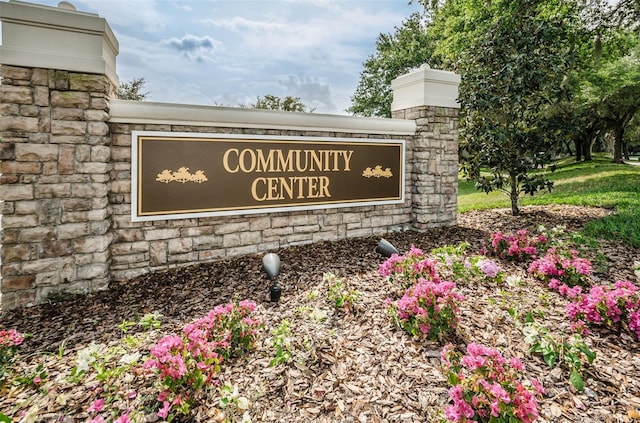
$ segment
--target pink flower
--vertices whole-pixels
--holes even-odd
[[[124,414],[114,421],[114,423],[131,423],[130,418],[129,420],[128,414]]]
[[[545,392],[543,385],[536,379],[530,379],[530,382],[535,391],[538,395],[543,395]]]
[[[524,367],[521,361],[518,357],[514,357],[509,360],[509,362],[510,366],[516,370],[518,371],[522,371],[524,368]]]
[[[449,396],[454,403],[445,408],[445,415],[448,420],[459,423],[475,422],[493,420],[500,421],[514,415],[518,417],[522,422],[533,422],[538,416],[536,395],[541,395],[544,391],[541,385],[536,381],[531,381],[533,392],[523,386],[520,380],[523,366],[518,358],[508,359],[509,367],[504,365],[508,363],[499,350],[479,344],[472,343],[467,346],[467,354],[463,356],[455,351],[452,345],[447,345],[441,352],[443,366],[447,374],[447,379],[455,381],[449,389]]]
[[[491,260],[483,260],[479,262],[479,267],[482,272],[488,277],[490,278],[494,278],[498,275],[499,271],[499,268],[495,262]]]
[[[239,306],[244,309],[250,312],[252,312],[256,309],[257,305],[255,301],[247,300],[243,300],[239,302]]]
[[[24,338],[23,334],[14,329],[8,330],[0,330],[0,348],[4,347],[5,348],[13,347],[22,344]]]
[[[163,407],[160,409],[159,409],[157,413],[159,417],[163,418],[167,418],[168,415],[171,407],[171,405],[169,401],[163,401]]]
[[[94,412],[98,413],[102,411],[104,407],[105,401],[105,399],[99,398],[101,399],[96,399],[89,407],[86,412]]]

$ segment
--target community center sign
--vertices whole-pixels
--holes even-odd
[[[132,136],[132,220],[137,221],[201,217],[368,205],[400,203],[404,201],[404,141],[372,139],[239,135],[133,131]]]

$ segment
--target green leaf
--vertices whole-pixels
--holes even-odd
[[[457,374],[454,372],[450,372],[448,375],[447,380],[449,384],[449,385],[454,386],[460,383],[460,381]]]
[[[577,370],[573,369],[570,375],[570,379],[571,383],[574,387],[576,390],[581,391],[584,389],[584,382]]]
[[[555,365],[557,359],[557,355],[553,352],[546,352],[548,353],[544,353],[543,356],[544,361],[548,364],[548,366],[552,368],[556,366]]]
[[[585,343],[580,343],[576,345],[581,352],[584,353],[587,358],[587,359],[590,364],[594,361],[596,357],[596,353],[588,348]]]
[[[12,421],[9,417],[4,414],[0,412],[0,422],[5,423],[11,423]]]
[[[533,323],[535,320],[531,311],[528,311],[525,316],[525,323]]]

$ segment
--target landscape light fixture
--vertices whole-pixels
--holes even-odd
[[[278,283],[278,277],[280,269],[280,259],[278,255],[274,253],[267,253],[262,260],[264,270],[272,281],[272,284],[269,290],[270,298],[270,302],[278,302],[280,298],[282,290]]]
[[[388,258],[395,254],[399,255],[399,252],[393,244],[383,238],[379,241],[379,242],[375,250],[375,252],[379,254],[384,257]]]

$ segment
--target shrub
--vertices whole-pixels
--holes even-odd
[[[528,268],[528,272],[537,278],[548,283],[549,288],[556,290],[562,295],[574,298],[582,292],[581,287],[587,286],[588,282],[588,278],[591,273],[592,267],[591,262],[587,259],[579,257],[578,250],[564,251],[552,248],[547,251],[545,256],[532,262]]]
[[[404,289],[416,283],[420,278],[438,282],[440,279],[437,270],[438,261],[434,259],[430,259],[425,256],[422,250],[412,246],[409,252],[402,255],[394,254],[379,266],[379,273],[383,276],[388,277],[392,281],[398,281]]]
[[[450,388],[448,392],[454,404],[445,407],[445,416],[449,421],[462,423],[471,422],[502,422],[506,423],[519,422],[527,423],[535,421],[539,415],[536,395],[542,395],[544,391],[542,387],[535,379],[531,379],[526,387],[522,379],[523,363],[517,358],[511,358],[508,362],[502,355],[499,350],[472,343],[468,345],[466,355],[456,352],[452,343],[445,346],[440,354]]]
[[[188,414],[195,396],[201,388],[213,381],[220,368],[220,363],[225,359],[245,353],[252,347],[257,329],[262,324],[248,315],[256,309],[256,302],[245,300],[238,303],[231,303],[217,306],[205,316],[185,326],[181,336],[171,335],[163,337],[150,351],[152,358],[145,363],[144,367],[158,372],[162,389],[157,399],[163,404],[157,414],[164,419],[171,413]]]
[[[505,234],[498,232],[492,234],[490,240],[489,245],[481,249],[480,253],[489,256],[495,256],[503,259],[520,262],[526,261],[537,256],[538,252],[546,247],[548,240],[546,236],[542,235],[535,236],[526,230],[519,230],[514,234]]]
[[[1,385],[6,373],[6,369],[13,359],[18,346],[24,341],[24,335],[13,328],[9,330],[0,330],[0,385]]]
[[[457,314],[459,309],[458,304],[465,299],[460,293],[456,292],[456,284],[448,281],[436,282],[425,279],[420,279],[417,284],[407,289],[403,297],[394,304],[388,300],[391,314],[400,326],[413,336],[425,336],[429,339],[437,339],[444,333],[456,326],[458,319]]]
[[[628,321],[628,326],[640,339],[640,298],[637,287],[630,282],[619,280],[612,287],[605,285],[598,285],[591,288],[588,294],[584,295],[575,301],[567,305],[567,313],[574,322],[579,330],[583,330],[586,323],[608,326],[620,326],[624,321]]]

